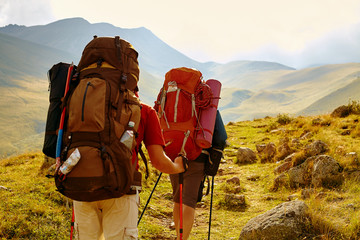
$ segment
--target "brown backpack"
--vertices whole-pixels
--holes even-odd
[[[96,37],[88,43],[84,50],[77,69],[79,84],[65,97],[66,117],[66,123],[64,127],[63,148],[61,156],[61,165],[55,174],[55,182],[58,190],[64,195],[72,199],[82,201],[94,201],[119,197],[129,192],[135,180],[134,176],[140,174],[134,170],[136,163],[132,161],[133,151],[136,145],[135,137],[140,121],[140,101],[133,91],[136,89],[139,76],[139,70],[137,58],[138,54],[131,44],[118,37]],[[69,161],[74,160],[71,155],[75,150],[81,154],[75,163],[69,165]],[[130,141],[125,144],[119,139],[130,130]]]

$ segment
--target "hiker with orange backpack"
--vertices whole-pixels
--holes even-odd
[[[164,84],[155,103],[155,109],[157,110],[166,143],[165,152],[171,159],[175,159],[178,155],[188,160],[188,168],[185,173],[175,174],[171,174],[170,177],[173,190],[173,200],[174,202],[173,215],[178,240],[188,239],[195,219],[195,209],[198,198],[199,189],[202,181],[205,175],[205,159],[202,153],[203,149],[211,147],[212,138],[217,110],[217,104],[220,94],[220,82],[216,80],[208,80],[209,84],[203,81],[201,72],[191,68],[182,67],[172,69],[166,73]],[[213,90],[209,85],[214,85]]]

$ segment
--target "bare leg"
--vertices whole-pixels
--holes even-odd
[[[189,238],[192,227],[194,222],[195,214],[195,209],[190,207],[186,205],[183,205],[183,240],[187,240]],[[179,203],[174,203],[173,215],[174,219],[175,226],[177,234],[177,240],[180,240],[180,236],[179,231],[180,224]]]

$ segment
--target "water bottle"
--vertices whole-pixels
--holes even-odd
[[[62,165],[61,164],[60,170],[64,175],[68,174],[78,162],[81,156],[79,151],[77,147],[75,150]]]
[[[132,121],[129,121],[128,126],[129,129],[124,132],[120,140],[123,144],[131,150],[133,145],[134,135],[133,128],[135,125],[136,124]]]

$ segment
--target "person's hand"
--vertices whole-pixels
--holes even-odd
[[[177,173],[182,173],[186,171],[187,167],[187,162],[183,157],[179,155],[179,156],[174,159],[174,164],[176,165]]]

